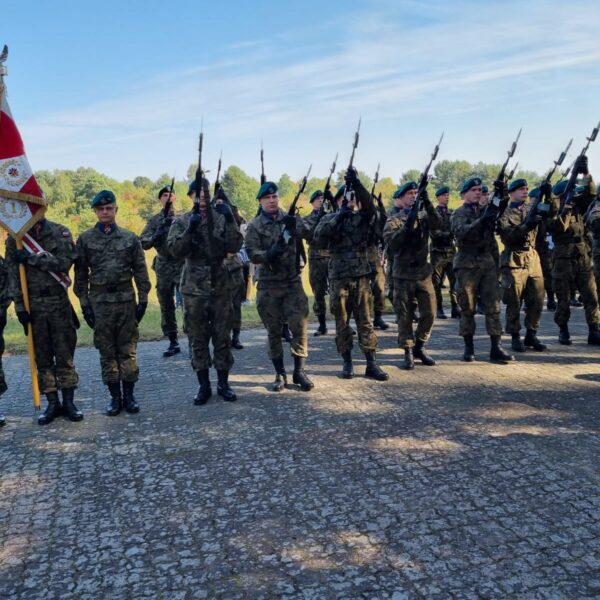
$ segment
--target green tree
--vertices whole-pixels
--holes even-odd
[[[227,168],[222,178],[222,186],[232,203],[236,205],[246,220],[252,219],[256,213],[258,205],[256,196],[259,186],[259,182],[245,173],[241,168],[232,165]]]

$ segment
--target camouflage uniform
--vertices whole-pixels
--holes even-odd
[[[30,256],[25,264],[29,297],[31,324],[34,342],[40,392],[44,394],[54,393],[61,389],[73,389],[77,387],[79,379],[74,366],[74,353],[76,345],[76,329],[78,325],[65,288],[51,275],[50,271],[68,274],[75,258],[75,247],[70,231],[62,225],[44,219],[27,232],[38,242],[45,252]],[[14,239],[8,238],[6,244],[6,259],[10,274],[10,295],[14,298],[17,311],[25,311],[19,277],[19,266],[14,256],[16,245]]]
[[[497,230],[505,247],[500,257],[501,263],[502,283],[506,305],[506,332],[511,334],[513,338],[518,337],[521,328],[520,317],[521,301],[524,301],[526,309],[525,326],[528,331],[538,331],[544,299],[544,285],[542,269],[539,257],[535,247],[539,227],[527,225],[527,204],[518,202],[510,204],[498,220]],[[513,344],[513,349],[518,349]]]
[[[404,209],[388,219],[384,231],[384,239],[389,254],[393,255],[393,286],[394,292],[393,301],[398,323],[398,346],[406,349],[415,346],[413,331],[413,305],[416,299],[419,310],[419,319],[416,331],[416,338],[420,348],[429,340],[434,321],[435,293],[432,281],[432,268],[428,261],[428,245],[430,230],[439,230],[442,225],[442,220],[437,211],[430,202],[427,201],[425,210],[420,210],[413,228],[409,229],[411,223],[407,223],[412,209]]]
[[[134,233],[116,225],[103,225],[99,223],[81,234],[77,242],[77,260],[75,264],[75,278],[74,291],[80,301],[82,308],[91,307],[95,315],[94,344],[99,351],[103,384],[116,384],[120,381],[133,383],[138,380],[139,372],[136,359],[137,343],[139,337],[138,324],[136,318],[136,300],[132,279],[137,287],[137,303],[146,304],[151,286],[143,250],[138,238]]]
[[[212,245],[209,245],[208,222],[205,211],[200,211],[201,221],[196,231],[190,231],[189,223],[192,212],[185,213],[176,219],[170,229],[167,242],[170,253],[176,258],[185,261],[181,282],[181,291],[183,300],[186,330],[190,339],[192,351],[192,366],[196,372],[208,370],[213,362],[216,370],[229,371],[234,363],[230,342],[232,320],[231,281],[228,269],[224,266],[224,260],[227,254],[237,252],[242,245],[242,236],[234,220],[229,221],[211,207],[213,224]],[[212,339],[213,358],[211,358],[209,345]]]
[[[431,239],[430,253],[432,270],[433,270],[432,281],[435,291],[437,311],[443,311],[442,286],[445,276],[447,276],[450,288],[449,292],[452,310],[454,314],[457,308],[456,279],[453,268],[453,261],[456,251],[453,237],[450,226],[450,221],[453,211],[442,205],[437,205],[435,209],[440,219],[440,224],[439,228],[432,228],[430,233]]]
[[[387,218],[384,208],[379,206],[375,215],[373,216],[369,233],[367,249],[367,256],[371,269],[371,276],[370,276],[374,317],[373,326],[383,330],[387,330],[389,326],[382,318],[382,314],[385,309],[385,273],[382,264],[382,255],[381,248],[383,241],[383,231]]]
[[[167,237],[170,219],[166,219],[162,210],[148,221],[139,239],[144,250],[156,249],[156,255],[153,260],[152,267],[156,274],[156,291],[161,313],[161,328],[164,336],[177,339],[177,327],[176,310],[174,298],[175,290],[179,285],[183,262],[172,257],[169,253],[167,247]]]
[[[313,312],[318,317],[326,317],[326,302],[325,297],[328,293],[329,284],[328,277],[328,265],[330,258],[330,252],[326,245],[315,240],[314,234],[318,221],[320,211],[314,210],[303,219],[305,224],[304,235],[309,244],[308,262],[309,272],[309,281],[314,295]]]
[[[231,327],[233,331],[239,333],[242,322],[242,313],[241,308],[245,293],[246,283],[244,278],[242,261],[238,253],[228,253],[224,261],[224,266],[229,274],[230,289],[229,294],[232,305],[232,312]]]
[[[540,260],[544,283],[544,288],[549,300],[553,298],[554,291],[552,285],[551,262],[551,252],[549,248],[547,237],[547,223],[542,221],[538,226],[535,244],[535,248]]]
[[[386,248],[384,251],[385,259],[385,285],[386,295],[389,300],[393,302],[393,256],[390,255]],[[403,210],[398,207],[393,206],[388,215],[388,219],[398,214]]]
[[[2,358],[5,347],[3,334],[7,321],[7,309],[10,304],[11,300],[9,293],[9,281],[8,272],[4,258],[0,257],[0,396],[7,391],[7,386],[2,364]],[[4,417],[0,414],[0,425],[3,425],[5,421]]]
[[[592,248],[593,270],[596,285],[597,293],[600,289],[600,198],[597,198],[593,204],[591,204],[589,209],[586,214],[585,223],[592,237]]]

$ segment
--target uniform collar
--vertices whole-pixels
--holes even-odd
[[[525,201],[523,200],[518,200],[516,201],[512,201],[509,203],[509,207],[512,208],[520,208],[524,205]]]
[[[100,222],[98,222],[95,227],[102,233],[106,235],[109,235],[113,233],[117,229],[117,225],[115,224],[103,224]]]

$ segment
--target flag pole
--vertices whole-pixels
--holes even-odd
[[[36,411],[39,411],[41,407],[39,385],[37,374],[37,368],[33,335],[31,321],[27,325],[27,342],[33,397],[33,403]],[[27,283],[25,266],[19,263],[19,272],[24,308],[31,317],[29,296]],[[22,239],[16,239],[16,245],[18,250],[23,250]]]

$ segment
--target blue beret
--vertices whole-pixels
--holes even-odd
[[[158,193],[158,199],[160,199],[163,194],[166,193],[174,193],[174,189],[172,189],[170,185],[169,185],[161,188]]]
[[[510,183],[508,187],[508,192],[512,192],[516,190],[521,187],[527,186],[528,185],[526,180],[522,178],[518,178],[510,182]]]
[[[449,193],[449,191],[450,191],[448,186],[442,186],[436,190],[435,195],[437,197],[444,194]]]
[[[488,186],[486,185],[482,185],[482,193],[488,193],[489,191]]]
[[[256,196],[257,200],[259,200],[264,196],[277,193],[278,189],[277,184],[268,181],[261,185]]]
[[[536,198],[540,198],[541,194],[540,188],[536,187],[529,191],[528,196],[528,197],[538,199]]]
[[[196,181],[195,179],[191,181],[189,185],[187,194],[188,196],[197,191]],[[202,186],[205,190],[209,190],[209,182],[206,178],[202,178],[201,182]]]
[[[311,203],[317,199],[318,197],[323,196],[323,191],[321,190],[316,190],[310,197],[310,201]]]
[[[113,192],[109,190],[102,190],[96,194],[92,200],[90,205],[92,209],[93,208],[100,206],[116,203],[116,198]]]
[[[477,177],[472,177],[465,180],[460,190],[460,194],[462,194],[470,190],[471,188],[482,185],[482,181],[481,178]]]
[[[393,200],[402,196],[407,192],[411,190],[417,190],[418,186],[416,182],[412,181],[409,181],[400,186],[393,194]]]
[[[568,180],[561,180],[553,186],[552,191],[552,192],[555,196],[559,196],[563,194],[565,192],[568,182]]]

